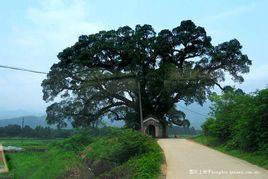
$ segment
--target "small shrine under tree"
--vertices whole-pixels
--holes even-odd
[[[160,138],[164,138],[168,136],[168,125],[165,123],[159,120],[155,117],[148,117],[144,119],[143,124],[143,132],[147,134],[152,136],[153,137]]]

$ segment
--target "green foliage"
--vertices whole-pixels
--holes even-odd
[[[67,172],[68,167],[70,167],[74,165],[81,165],[78,159],[74,153],[70,151],[66,152],[67,151],[64,152],[56,150],[50,150],[46,153],[42,152],[25,152],[21,153],[9,154],[7,155],[10,172],[9,175],[13,175],[16,178],[57,178],[63,175]]]
[[[218,135],[218,130],[216,129],[218,129],[216,125],[216,119],[212,118],[208,118],[202,125],[203,126],[201,126],[205,135],[212,136],[218,136],[219,134]]]
[[[164,29],[157,34],[151,25],[138,25],[133,29],[127,26],[121,27],[116,30],[103,31],[89,35],[82,35],[74,45],[65,49],[57,55],[60,62],[54,63],[47,77],[42,83],[43,91],[43,98],[46,102],[54,101],[51,105],[47,109],[47,120],[49,124],[56,124],[60,127],[65,126],[66,119],[71,119],[74,126],[95,126],[99,120],[105,116],[115,120],[126,120],[126,125],[134,129],[139,129],[138,106],[138,96],[137,81],[139,81],[142,100],[144,117],[151,115],[158,117],[164,123],[168,121],[165,117],[178,101],[183,101],[187,104],[195,102],[202,104],[215,85],[224,80],[225,73],[229,73],[235,82],[243,82],[242,74],[248,73],[251,62],[246,55],[241,52],[242,47],[237,38],[214,46],[211,42],[211,37],[207,35],[204,28],[196,25],[190,20],[185,20],[172,30]],[[189,126],[189,121],[185,120],[184,122],[171,120],[174,124]],[[62,101],[55,101],[59,97]]]
[[[24,147],[29,146],[25,152],[17,153],[11,153],[7,155],[8,164],[10,168],[10,173],[2,176],[9,176],[17,178],[101,178],[110,179],[117,178],[128,178],[147,179],[158,178],[160,171],[160,167],[163,161],[163,154],[156,141],[152,138],[139,132],[127,129],[106,128],[100,129],[91,129],[93,128],[80,130],[78,134],[66,139],[52,143],[39,141],[25,141],[23,148]],[[42,152],[31,150],[37,147],[46,145],[46,152]],[[17,146],[21,146],[19,141],[16,142],[9,139],[5,144],[17,144]]]
[[[149,179],[158,178],[161,173],[160,174],[161,170],[160,169],[163,162],[163,155],[160,151],[162,150],[156,144],[151,148],[154,148],[154,151],[150,152],[149,152],[138,157],[132,159],[127,163],[130,169],[131,168],[133,172],[133,178],[140,179]]]
[[[127,161],[130,157],[132,157],[148,152],[147,141],[148,136],[142,135],[139,133],[134,132],[130,130],[120,130],[116,132],[114,132],[113,138],[109,137],[104,137],[93,143],[92,148],[92,152],[88,153],[88,157],[91,158],[98,157],[112,162],[119,163],[123,163]],[[102,146],[109,146],[109,148],[106,148]]]
[[[93,140],[92,136],[88,135],[88,133],[80,133],[57,143],[52,145],[56,147],[57,148],[61,148],[62,150],[69,151],[79,152],[83,150],[86,146],[92,142]]]
[[[46,140],[31,138],[23,138],[25,139],[19,138],[11,138],[3,137],[5,138],[0,138],[0,143],[4,145],[5,146],[15,146],[28,147],[26,146],[30,147],[41,146],[45,146],[51,143],[58,141],[60,139],[52,139]]]
[[[0,177],[14,178],[27,178],[31,179],[40,178],[62,178],[69,169],[73,167],[73,165],[83,168],[80,160],[77,156],[73,151],[63,151],[59,148],[53,147],[57,141],[53,140],[24,139],[23,144],[20,139],[12,138],[14,139],[1,138],[0,143],[7,145],[22,147],[27,150],[23,152],[15,153],[6,153],[7,162],[9,167],[10,172],[8,174],[4,174],[0,175]],[[45,149],[41,153],[39,149]]]
[[[267,122],[268,114],[268,89],[261,90],[253,94],[245,94],[233,89],[230,89],[221,95],[215,95],[211,97],[212,102],[214,102],[213,107],[213,113],[214,117],[207,120],[202,126],[205,135],[217,137],[221,142],[226,144],[226,146],[232,148],[236,148],[245,151],[253,151],[264,150],[263,146],[267,146],[268,142],[268,120]]]
[[[11,124],[4,127],[0,127],[0,137],[18,137],[37,138],[42,139],[61,138],[65,138],[69,137],[74,134],[75,131],[71,129],[55,129],[48,127],[36,126],[35,128],[31,128],[31,127],[27,125],[22,128],[21,127],[20,125],[15,124]]]
[[[120,173],[122,178],[156,178],[160,173],[160,167],[163,161],[163,155],[161,150],[155,140],[150,137],[140,133],[129,130],[113,130],[109,136],[105,136],[97,140],[91,144],[89,152],[87,152],[87,156],[86,160],[91,161],[89,166],[93,171],[95,173],[95,177],[107,177],[113,178]]]
[[[58,148],[59,148],[62,150],[69,151],[73,151],[77,153],[82,151],[83,150],[91,143],[97,139],[102,136],[107,136],[114,135],[117,131],[116,129],[108,127],[104,127],[102,128],[86,128],[78,130],[76,134],[71,137],[67,138],[63,140],[53,144],[53,147]]]
[[[195,141],[208,146],[212,147],[216,147],[220,145],[221,145],[221,143],[218,138],[211,136],[198,135],[198,136],[193,138],[194,141],[195,139]]]

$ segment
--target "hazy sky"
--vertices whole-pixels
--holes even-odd
[[[268,63],[267,59],[268,43],[268,1],[264,0],[255,1],[243,0],[230,1],[224,0],[155,0],[83,0],[39,0],[10,0],[8,1],[1,1],[0,10],[0,65],[6,65],[32,69],[47,72],[52,64],[58,61],[56,57],[58,52],[76,42],[79,35],[95,33],[100,30],[107,30],[126,25],[133,27],[137,24],[151,24],[157,32],[163,28],[167,28],[171,29],[179,25],[181,20],[192,19],[197,25],[205,27],[207,32],[212,38],[213,44],[217,44],[237,37],[243,46],[243,52],[246,53],[253,62],[250,73],[245,76],[245,82],[238,86],[248,92],[265,87],[268,83]],[[4,69],[0,69],[0,110],[21,109],[36,112],[43,113],[45,109],[46,105],[42,100],[42,89],[40,85],[45,76],[23,72]]]

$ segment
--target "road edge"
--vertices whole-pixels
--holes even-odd
[[[9,171],[6,160],[4,152],[4,149],[2,144],[0,144],[0,151],[2,159],[4,164],[4,167],[1,171],[0,169],[0,173],[8,173]]]
[[[191,138],[187,138],[189,139],[185,139],[188,140],[190,142],[191,142],[201,145],[210,149],[211,150],[217,151],[218,152],[222,154],[228,155],[229,157],[237,159],[243,161],[243,163],[246,163],[255,167],[260,168],[260,169],[265,171],[266,172],[268,171],[267,169],[255,164],[243,159],[229,154],[222,151],[216,149],[207,145],[203,144],[193,140]]]
[[[157,140],[157,143],[161,149],[163,157],[165,157],[163,159],[163,163],[161,165],[161,176],[160,174],[159,179],[166,179],[167,170],[167,166],[166,157],[164,152],[161,146],[158,141],[160,140]]]

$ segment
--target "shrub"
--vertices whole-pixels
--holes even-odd
[[[116,178],[120,172],[120,177],[127,178],[155,178],[160,172],[160,166],[164,157],[160,148],[154,139],[148,136],[138,132],[128,129],[121,130],[117,129],[112,129],[110,135],[101,137],[94,141],[90,146],[91,150],[87,152],[86,162],[93,171],[95,177],[106,178]]]
[[[204,135],[209,136],[217,136],[216,120],[215,118],[209,118],[202,124],[201,128],[202,127],[204,134]]]
[[[246,94],[236,91],[232,89],[225,92],[221,95],[215,95],[211,97],[212,103],[213,101],[212,113],[214,117],[208,119],[202,126],[205,135],[217,137],[222,143],[227,145],[227,147],[232,148],[236,148],[244,151],[248,151],[252,152],[260,150],[264,150],[263,148],[268,142],[268,89],[261,90],[253,94]]]
[[[75,135],[69,138],[65,139],[64,140],[59,142],[55,144],[50,144],[57,148],[58,148],[62,150],[69,151],[73,151],[77,153],[77,152],[81,151],[88,145],[93,141],[93,137],[91,136],[89,132],[82,132],[80,133]]]

